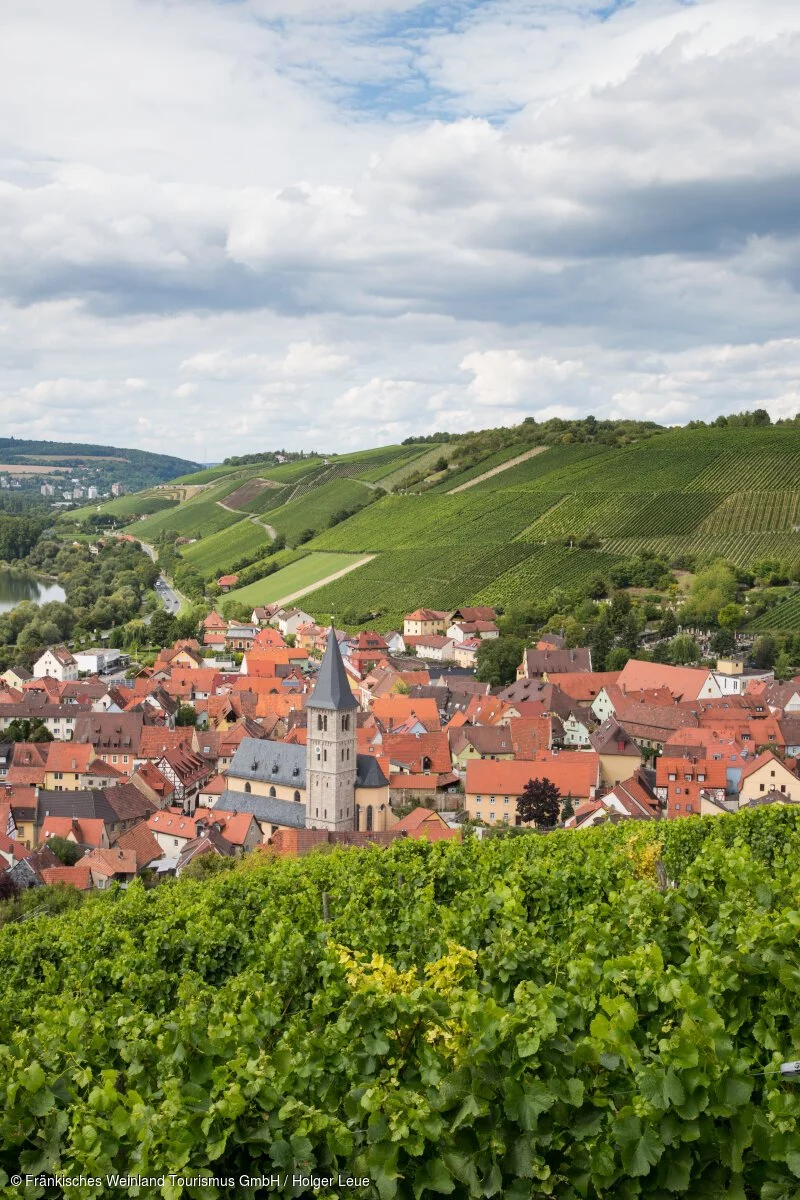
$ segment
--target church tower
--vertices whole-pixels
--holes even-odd
[[[333,831],[351,830],[355,828],[355,790],[357,769],[356,750],[356,719],[357,703],[350,688],[335,633],[331,626],[326,649],[313,692],[307,703],[306,710],[308,715],[306,805],[306,822],[308,827]]]

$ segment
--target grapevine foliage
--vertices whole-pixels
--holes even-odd
[[[576,1199],[690,1196],[790,1200],[800,1194],[800,1091],[780,1080],[776,1064],[800,1056],[800,820],[794,808],[768,809],[740,815],[464,843],[397,842],[387,850],[342,851],[242,868],[208,882],[182,881],[147,891],[139,884],[87,901],[80,911],[4,928],[0,936],[0,1193],[18,1196],[8,1179],[15,1172],[102,1176],[112,1171],[143,1175],[188,1171],[224,1176],[310,1170],[370,1177],[365,1200],[423,1200],[432,1196]],[[167,1184],[139,1194],[178,1197],[182,1188]],[[208,1185],[183,1193],[209,1198],[226,1193]]]

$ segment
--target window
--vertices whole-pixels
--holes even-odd
[[[315,748],[315,753],[316,761],[319,763],[321,759],[321,748],[317,745]]]
[[[118,755],[112,755],[112,763],[115,764],[118,762]]]
[[[676,811],[680,811],[681,807],[680,803],[676,803],[675,805],[675,809]]]
[[[676,787],[674,790],[676,795],[680,795],[681,793],[681,789],[680,787]]]
[[[780,785],[780,791],[785,794],[786,790],[786,786],[787,785],[784,784]]]
[[[276,790],[274,786],[270,786],[269,794],[270,798],[276,798]]]
[[[704,782],[706,778],[706,777],[705,773],[699,773],[697,777],[699,781]]]
[[[176,846],[177,847],[179,843],[177,838],[174,838],[173,841],[174,846]]]
[[[246,781],[244,789],[245,793],[251,793],[252,789],[251,790],[251,785],[248,781],[247,783]]]
[[[763,783],[759,785],[759,789],[761,793],[765,792],[765,783],[764,785]]]
[[[300,802],[301,798],[300,793],[299,791],[295,790],[293,798],[295,802]]]
[[[671,772],[668,776],[668,780],[671,781],[675,781],[677,777],[675,773]]]
[[[693,811],[693,806],[691,803],[687,803],[685,807],[686,807],[686,812],[688,813],[692,813]]]
[[[129,755],[123,755],[122,760],[124,764],[128,764],[129,759]]]
[[[691,773],[685,773],[684,776],[684,780],[687,781],[691,781],[692,777]]]
[[[503,817],[503,822],[507,824],[508,824],[509,820],[509,814],[504,812]]]
[[[773,770],[770,771],[770,775],[773,779],[775,776],[775,771]]]
[[[59,771],[57,771],[53,774],[55,775],[55,779],[59,780],[63,779],[63,773]]]
[[[323,752],[323,761],[327,761],[327,751],[326,748]]]
[[[347,732],[350,728],[350,718],[349,714],[345,714],[342,718],[342,723],[341,727],[343,731]]]
[[[323,727],[323,722],[322,715],[318,713],[317,718],[317,729],[321,731]]]
[[[509,804],[509,798],[510,797],[506,796],[504,798],[504,804],[507,805]]]

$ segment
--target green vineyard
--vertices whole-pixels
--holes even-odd
[[[619,558],[649,552],[680,563],[723,557],[745,569],[764,559],[777,559],[789,569],[800,561],[800,430],[794,427],[674,429],[619,448],[582,443],[548,446],[528,460],[455,494],[447,494],[531,447],[521,431],[518,441],[422,491],[402,493],[403,481],[453,455],[456,443],[418,443],[270,466],[251,464],[214,468],[184,478],[203,487],[196,495],[163,511],[150,510],[151,496],[124,497],[127,512],[148,514],[127,527],[136,536],[153,541],[166,530],[199,541],[181,551],[209,579],[260,548],[259,526],[241,523],[244,515],[259,515],[292,545],[316,532],[304,545],[315,552],[376,555],[368,566],[311,594],[304,603],[317,615],[355,611],[385,627],[395,626],[405,610],[422,604],[437,608],[483,600],[502,606],[526,604],[558,588],[577,588],[594,575],[606,575]],[[588,538],[595,549],[570,548],[562,543]],[[375,500],[375,487],[399,489]],[[353,517],[339,521],[342,512],[359,508]]]
[[[79,910],[0,929],[0,1186],[4,1195],[55,1196],[63,1190],[11,1183],[21,1174],[79,1177],[66,1193],[83,1199],[108,1194],[106,1175],[139,1176],[133,1193],[147,1200],[252,1200],[266,1193],[257,1178],[276,1175],[284,1182],[267,1193],[302,1200],[314,1192],[291,1176],[356,1177],[361,1200],[432,1200],[445,1194],[468,1200],[665,1200],[673,1196],[727,1200],[796,1200],[800,1189],[800,1098],[795,1081],[781,1079],[780,1062],[800,1058],[800,957],[798,953],[800,822],[796,809],[773,807],[743,814],[456,843],[396,842],[387,849],[346,850],[242,866],[203,883],[183,879],[148,890],[140,883],[85,899]],[[330,1185],[324,1193],[342,1200],[353,1191]],[[178,1179],[205,1176],[206,1183],[186,1186]]]

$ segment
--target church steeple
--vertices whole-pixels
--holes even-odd
[[[317,677],[314,690],[308,702],[309,706],[331,710],[352,710],[358,707],[350,687],[333,625],[328,634],[325,653]]]
[[[349,684],[335,632],[332,626],[314,690],[307,702],[307,823],[309,827],[336,831],[354,829],[356,820],[355,790],[357,769],[356,752],[356,710],[358,706]]]

